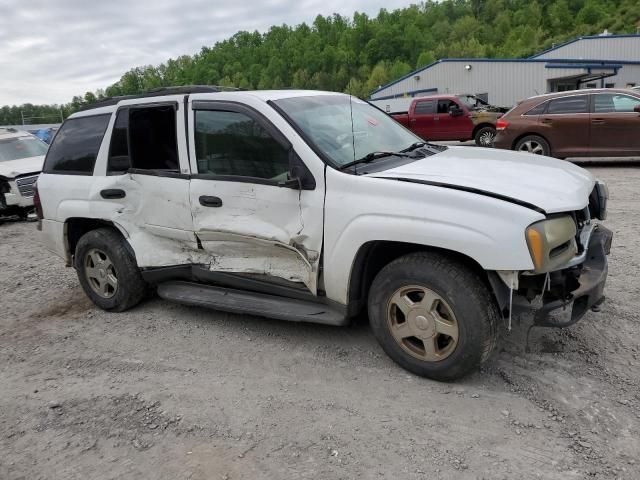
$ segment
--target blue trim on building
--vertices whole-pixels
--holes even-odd
[[[563,63],[572,64],[576,63],[583,64],[590,64],[589,66],[593,67],[615,63],[617,65],[640,65],[640,61],[623,61],[602,59],[598,60],[570,59],[546,59],[530,58],[518,59],[472,58],[445,58],[434,62],[411,72],[399,78],[380,87],[369,94],[370,100],[373,95],[402,81],[418,74],[441,63],[450,62],[472,62],[495,63]],[[631,34],[626,36],[635,37],[640,35]],[[605,37],[593,37],[596,38],[608,38],[612,36]]]
[[[577,69],[591,69],[596,68],[618,70],[624,66],[621,64],[610,64],[600,63],[596,64],[592,63],[584,63],[580,64],[576,63],[560,64],[554,64],[546,64],[544,68],[554,68]]]
[[[439,89],[435,88],[425,88],[427,89],[422,89],[410,91],[399,94],[397,94],[381,97],[376,98],[375,100],[385,100],[397,98],[403,98],[406,96],[413,96],[414,94],[423,93],[437,93]]]
[[[578,37],[568,41],[561,43],[543,51],[536,54],[527,58],[531,59],[535,59],[540,56],[555,50],[559,49],[568,45],[582,40],[603,39],[627,38],[640,37],[640,34],[621,34],[619,35],[591,35]]]

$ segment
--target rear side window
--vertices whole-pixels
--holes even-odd
[[[123,109],[118,112],[113,129],[109,153],[109,157],[129,155],[129,150],[127,134],[128,134],[129,114],[129,109]]]
[[[46,157],[43,172],[48,173],[84,175],[92,175],[97,155],[111,115],[105,114],[70,119],[66,120],[56,135]]]
[[[565,114],[588,113],[588,95],[575,95],[577,96],[566,97],[555,99],[550,101],[547,111],[547,114]]]
[[[419,115],[431,114],[435,113],[435,108],[434,110],[435,103],[432,99],[428,101],[421,101],[417,103],[416,102],[415,110],[414,114]]]
[[[548,104],[547,102],[544,102],[540,104],[527,111],[524,115],[538,115],[543,114]]]
[[[128,139],[129,109],[125,108],[118,111],[112,132],[109,154],[107,173],[111,174],[116,173],[121,173],[127,171],[131,166]]]
[[[131,167],[135,169],[148,170],[157,170],[179,172],[179,160],[177,143],[176,110],[174,105],[163,105],[165,106],[141,107],[132,108],[128,114],[129,145],[129,151]],[[127,121],[123,118],[123,124]],[[124,153],[124,145],[121,149]],[[126,125],[121,126],[125,129]]]

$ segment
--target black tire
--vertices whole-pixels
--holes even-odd
[[[89,232],[83,235],[78,242],[75,251],[74,263],[80,283],[87,296],[99,307],[108,311],[122,312],[135,306],[144,298],[147,291],[147,285],[142,276],[134,258],[127,247],[126,242],[120,233],[111,228],[100,228]],[[103,253],[110,262],[110,269],[117,281],[117,287],[110,292],[111,296],[106,297],[96,292],[95,281],[90,278],[85,267],[88,255],[97,251]]]
[[[496,129],[491,126],[484,126],[477,131],[474,137],[474,140],[477,146],[482,147],[493,148],[493,143],[495,139],[496,133]]]
[[[440,381],[450,381],[461,377],[476,369],[488,359],[496,344],[499,313],[496,303],[491,293],[479,275],[463,264],[444,255],[433,252],[418,252],[398,258],[384,267],[373,281],[368,298],[368,309],[370,321],[374,334],[384,350],[394,361],[407,370],[418,375]],[[420,360],[406,351],[391,333],[391,323],[389,310],[392,296],[409,285],[423,286],[441,297],[451,309],[458,331],[456,343],[446,357],[435,361]],[[417,337],[411,337],[406,340],[412,340]]]
[[[548,142],[543,137],[536,135],[527,135],[517,141],[513,150],[527,152],[540,155],[549,156],[551,155],[551,148]]]

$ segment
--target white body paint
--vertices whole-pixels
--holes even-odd
[[[548,213],[584,209],[595,181],[588,172],[568,163],[547,158],[491,149],[455,148],[393,169],[369,175],[353,175],[328,167],[267,101],[302,95],[322,95],[322,92],[268,91],[260,92],[231,92],[191,94],[186,105],[182,95],[121,101],[118,105],[78,113],[74,116],[115,112],[120,105],[177,101],[178,146],[182,179],[135,173],[106,176],[107,155],[115,114],[111,119],[100,148],[93,177],[43,174],[38,183],[44,211],[42,234],[46,246],[69,261],[69,253],[65,238],[65,222],[71,218],[93,218],[113,222],[132,246],[140,268],[187,264],[205,265],[212,271],[260,274],[303,284],[315,295],[320,280],[328,298],[346,305],[353,263],[360,248],[368,242],[384,240],[411,243],[456,251],[473,259],[486,270],[520,271],[534,268],[524,235],[527,225],[545,218],[544,214],[525,206],[473,192],[396,180],[403,179],[441,183],[489,192],[529,203]],[[315,190],[298,190],[254,183],[190,178],[189,174],[197,172],[192,107],[193,101],[232,101],[250,107],[267,118],[283,134],[316,180]],[[104,200],[99,191],[118,187],[128,192],[125,199]],[[204,195],[215,195],[223,200],[221,208],[205,208],[197,200]]]

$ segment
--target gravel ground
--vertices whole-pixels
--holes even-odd
[[[450,385],[415,377],[394,365],[378,346],[367,325],[338,328],[288,323],[186,307],[153,299],[124,314],[110,314],[96,309],[81,292],[74,272],[35,243],[33,223],[5,223],[0,228],[0,479],[256,479],[260,478],[391,479],[636,479],[640,477],[639,293],[640,168],[592,168],[611,188],[609,227],[615,232],[606,302],[601,313],[588,313],[580,323],[566,330],[531,329],[527,343],[528,320],[524,318],[509,335],[504,331],[496,354],[483,370]]]

